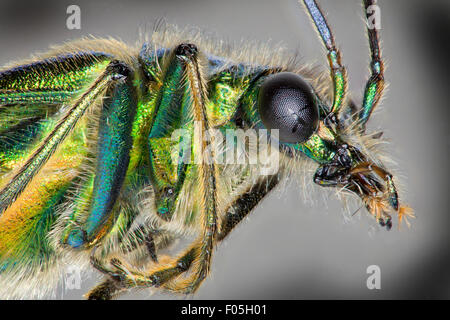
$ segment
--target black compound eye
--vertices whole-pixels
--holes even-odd
[[[276,74],[272,75],[265,79],[260,89],[258,102],[260,118],[267,129],[279,129],[279,137],[280,141],[288,143],[302,143],[308,140],[311,135],[316,131],[319,123],[319,112],[312,89],[300,76],[294,73],[286,72]]]

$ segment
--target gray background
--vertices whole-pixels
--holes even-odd
[[[386,77],[390,84],[381,110],[370,122],[371,128],[382,128],[392,143],[389,150],[398,162],[407,192],[401,195],[416,211],[417,216],[411,229],[385,231],[380,229],[365,213],[358,213],[348,224],[342,217],[340,203],[332,198],[327,202],[319,201],[314,205],[303,204],[300,190],[291,187],[282,194],[273,194],[253,213],[248,221],[240,225],[224,244],[219,245],[214,258],[211,275],[192,299],[235,299],[394,298],[450,298],[450,259],[448,169],[449,132],[448,125],[449,61],[450,3],[446,1],[380,1],[382,26],[383,53],[387,63]],[[225,40],[256,39],[264,42],[270,39],[275,43],[281,42],[292,51],[299,51],[304,62],[315,62],[326,66],[324,51],[302,7],[294,0],[272,1],[268,0],[124,1],[56,1],[42,0],[31,3],[21,0],[0,0],[0,65],[16,59],[27,58],[31,52],[44,51],[50,45],[85,35],[114,36],[134,45],[140,27],[151,25],[160,17],[180,26],[196,26],[215,34]],[[366,78],[369,56],[359,1],[324,1],[319,2],[326,13],[348,69],[353,96],[359,101]],[[81,6],[82,21],[81,30],[66,30],[66,9],[71,3]],[[368,290],[366,286],[366,268],[373,264],[381,267],[381,290]],[[64,292],[63,298],[78,299],[96,280],[91,279],[84,281],[82,289]],[[148,293],[133,292],[122,298],[149,298]],[[165,294],[149,297],[170,299],[179,298]]]

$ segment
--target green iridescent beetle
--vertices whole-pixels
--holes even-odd
[[[106,275],[105,279],[87,294],[88,299],[110,299],[133,287],[157,287],[177,293],[194,293],[208,274],[214,249],[257,204],[285,178],[299,173],[308,164],[319,166],[312,179],[319,185],[359,196],[361,202],[380,224],[390,230],[392,223],[390,212],[397,212],[399,219],[414,215],[409,207],[400,205],[393,177],[372,151],[381,139],[378,133],[365,133],[365,125],[381,97],[384,86],[383,65],[376,28],[368,28],[372,74],[367,82],[361,108],[346,98],[346,72],[326,20],[314,0],[303,0],[326,49],[332,80],[282,54],[265,48],[225,53],[223,46],[205,42],[199,36],[171,30],[155,31],[151,39],[140,48],[131,48],[116,40],[86,39],[69,43],[31,61],[3,69],[0,76],[0,298],[41,297],[51,291],[59,281],[59,271],[67,264],[91,265]],[[216,161],[228,151],[222,140],[231,132],[244,132],[244,136],[234,135],[231,140],[243,138],[244,160],[249,160],[251,130],[275,143],[276,170],[269,173],[261,169],[263,162]],[[163,251],[180,238],[194,240],[178,254],[168,255]],[[368,19],[368,9],[375,1],[363,0],[363,6]]]

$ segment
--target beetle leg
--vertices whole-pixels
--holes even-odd
[[[157,257],[156,250],[155,238],[157,231],[152,229],[148,226],[139,225],[138,227],[130,231],[127,237],[132,240],[125,242],[121,238],[120,243],[121,252],[128,253],[134,250],[143,245],[145,245],[147,252],[152,260],[157,263],[158,261]]]
[[[130,271],[118,261],[113,261],[114,269],[107,267],[96,259],[92,259],[93,265],[100,271],[109,276],[105,281],[98,285],[87,294],[87,299],[110,299],[116,296],[126,288],[138,286],[151,287],[149,286],[163,287],[166,289],[174,291],[184,291],[186,286],[185,279],[176,277],[189,270],[202,245],[198,242],[179,257],[147,273],[147,275],[134,271]],[[240,197],[231,203],[226,210],[226,214],[223,220],[217,237],[218,241],[222,241],[244,217],[246,217],[252,210],[278,183],[280,178],[277,174],[272,176],[266,176],[251,187]]]
[[[39,172],[42,167],[56,150],[58,146],[62,143],[79,120],[98,97],[102,95],[112,82],[116,82],[114,78],[117,75],[112,62],[101,75],[97,79],[89,89],[74,103],[53,130],[42,142],[31,156],[9,182],[0,192],[0,213],[9,207],[27,186],[35,175]]]
[[[195,201],[198,205],[202,228],[199,237],[181,257],[173,262],[148,275],[130,272],[123,268],[121,262],[115,260],[113,264],[122,276],[121,282],[127,283],[127,286],[160,286],[175,276],[188,270],[195,259],[195,268],[182,287],[176,290],[188,293],[194,292],[209,273],[212,254],[216,240],[218,225],[218,192],[217,188],[218,170],[215,163],[211,163],[208,159],[208,146],[203,136],[208,133],[210,125],[206,109],[206,101],[207,97],[206,86],[198,59],[198,51],[195,45],[189,44],[181,44],[174,49],[171,62],[169,61],[166,77],[175,77],[176,86],[179,82],[176,72],[180,74],[186,81],[187,98],[190,102],[194,123],[199,125],[200,134],[194,133],[194,152],[197,160],[195,164],[197,169],[198,179],[196,197]],[[150,137],[156,137],[153,133],[158,123],[158,112],[153,122]],[[108,274],[110,270],[101,270]],[[175,70],[175,74],[168,71]],[[158,96],[161,101],[164,97]],[[164,106],[160,102],[159,107]],[[214,154],[210,157],[214,160]],[[213,154],[214,150],[209,150]]]
[[[187,44],[181,44],[170,52],[163,67],[161,86],[157,92],[154,115],[151,121],[148,143],[150,164],[150,175],[155,195],[156,214],[164,220],[169,221],[173,215],[179,193],[184,183],[189,161],[182,161],[191,154],[191,141],[185,136],[179,137],[179,146],[178,155],[180,160],[177,164],[167,155],[171,153],[172,144],[168,143],[174,136],[175,130],[189,128],[192,121],[190,116],[191,102],[191,89],[186,77],[187,61],[186,56],[194,54],[194,48]]]
[[[129,157],[132,142],[131,129],[136,107],[136,92],[132,84],[132,72],[128,66],[117,61],[111,63],[106,72],[110,80],[105,84],[109,89],[106,94],[110,97],[104,100],[100,116],[95,177],[93,183],[93,189],[86,220],[82,221],[79,226],[72,229],[66,236],[64,242],[75,248],[91,244],[98,239],[106,223],[111,217],[114,205],[119,194],[128,167]]]
[[[367,32],[369,41],[371,56],[371,61],[370,66],[371,72],[371,76],[366,83],[362,107],[359,114],[360,125],[363,131],[365,130],[365,125],[382,96],[384,88],[384,66],[381,57],[381,51],[379,43],[378,32],[375,26],[370,26],[368,20],[372,14],[376,14],[372,11],[375,0],[363,0],[363,5],[367,22]]]
[[[280,177],[276,174],[271,176],[266,176],[258,182],[252,186],[236,200],[230,204],[226,210],[226,214],[222,221],[218,236],[218,240],[221,241],[232,231],[237,224],[243,220],[264,197],[275,188],[279,181]]]
[[[97,52],[80,52],[68,53],[26,64],[19,65],[0,72],[0,153],[4,155],[0,161],[1,172],[10,171],[20,152],[25,157],[35,146],[36,138],[44,134],[48,124],[57,117],[62,105],[68,106],[76,99],[76,95],[86,89],[104,69],[108,64],[111,58],[104,54]]]
[[[244,219],[261,200],[272,190],[273,190],[280,180],[280,176],[276,175],[269,176],[266,176],[251,187],[237,199],[230,204],[226,210],[226,214],[220,224],[217,236],[217,241],[222,241],[234,228],[238,223]],[[176,292],[191,293],[194,291],[191,286],[185,286],[190,281],[179,277],[169,281],[163,288]],[[189,255],[184,258],[183,265],[190,264],[194,262],[187,259]],[[194,251],[197,248],[193,247]]]
[[[164,268],[157,278],[164,282],[175,275],[185,271],[189,268],[193,260],[197,261],[190,277],[185,283],[184,288],[177,288],[177,291],[182,291],[188,293],[194,292],[209,273],[212,254],[216,240],[218,224],[218,197],[217,193],[218,169],[214,162],[209,164],[206,140],[201,138],[207,133],[210,128],[210,121],[207,114],[206,107],[207,92],[206,83],[203,77],[198,56],[198,50],[195,45],[183,43],[177,46],[173,52],[175,59],[181,63],[168,66],[178,69],[182,66],[183,76],[186,80],[186,87],[188,95],[186,98],[191,104],[191,109],[194,123],[200,126],[200,134],[196,134],[194,128],[194,139],[193,143],[198,177],[197,190],[195,202],[198,204],[200,217],[201,217],[202,229],[200,236],[181,258],[177,260],[176,264],[169,268]],[[150,284],[155,285],[154,280],[150,279]],[[211,154],[211,159],[215,159],[214,154]],[[214,153],[213,148],[209,152]]]
[[[138,287],[166,287],[166,283],[175,277],[189,270],[192,264],[197,258],[201,243],[198,242],[177,258],[171,260],[149,271],[141,272],[129,270],[122,262],[117,259],[112,259],[110,262],[113,268],[108,267],[91,255],[91,262],[96,269],[108,276],[107,279],[95,287],[86,294],[86,299],[110,299],[116,296],[123,290]]]
[[[110,278],[107,278],[90,291],[85,295],[88,300],[110,300],[118,296],[122,292],[126,290],[125,286],[124,288],[120,283]]]
[[[188,80],[191,96],[193,116],[194,123],[200,125],[201,134],[194,133],[194,137],[193,141],[195,158],[197,159],[198,182],[197,196],[196,201],[199,206],[202,226],[202,231],[197,241],[188,252],[188,256],[193,256],[197,262],[190,278],[186,281],[186,285],[183,291],[187,293],[194,293],[210,271],[211,259],[217,237],[219,208],[218,199],[218,184],[219,174],[217,166],[214,161],[209,161],[208,158],[215,159],[214,148],[211,148],[208,154],[208,146],[206,142],[202,137],[207,134],[210,127],[210,121],[207,114],[206,106],[207,92],[206,83],[202,74],[196,46],[182,44],[176,50],[185,57],[186,69],[186,76]]]

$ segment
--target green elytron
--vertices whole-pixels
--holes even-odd
[[[346,73],[330,30],[315,1],[305,0],[305,5],[327,49],[332,81],[288,59],[279,52],[242,50],[225,57],[217,45],[204,43],[199,37],[178,34],[169,30],[154,33],[150,41],[137,50],[114,40],[89,39],[70,43],[32,61],[4,69],[0,77],[0,297],[38,297],[49,292],[59,280],[59,271],[68,265],[89,263],[105,275],[105,280],[86,294],[89,299],[110,299],[133,287],[158,287],[178,293],[194,293],[208,273],[214,248],[283,178],[296,174],[308,163],[320,164],[313,178],[320,186],[331,186],[359,196],[363,204],[382,226],[392,227],[389,211],[397,212],[400,220],[406,215],[412,216],[411,209],[400,204],[392,176],[372,153],[380,138],[380,134],[365,134],[365,125],[381,96],[384,87],[383,66],[376,29],[368,28],[372,74],[367,83],[361,109],[346,98]],[[277,171],[261,175],[261,163],[212,161],[227,148],[211,148],[213,139],[205,139],[212,128],[226,137],[227,132],[253,130],[272,134],[277,143]],[[178,254],[171,253],[169,249],[180,238],[195,240]],[[366,11],[374,2],[366,0],[362,2]],[[188,134],[188,138],[175,134],[180,130]]]

